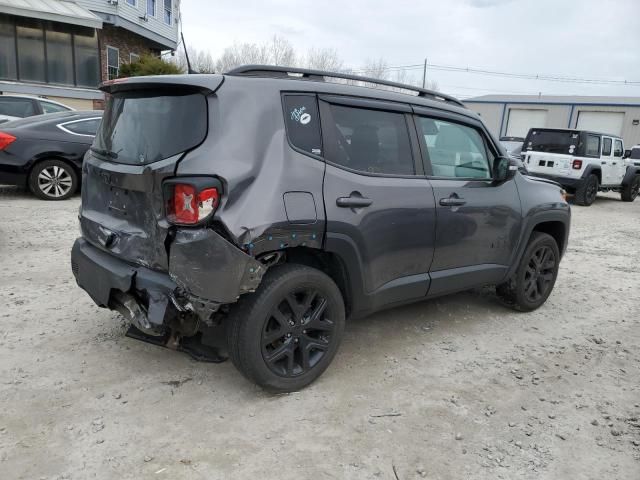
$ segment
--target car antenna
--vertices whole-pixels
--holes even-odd
[[[186,59],[187,65],[187,73],[190,74],[194,74],[199,73],[192,69],[187,49],[186,44],[184,38],[183,32],[181,32],[181,37]]]

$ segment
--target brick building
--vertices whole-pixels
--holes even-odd
[[[0,0],[0,93],[31,95],[50,98],[76,108],[89,108],[100,107],[103,96],[96,88],[101,82],[118,76],[121,65],[135,60],[145,54],[159,55],[163,52],[176,50],[178,36],[179,0],[37,0]]]

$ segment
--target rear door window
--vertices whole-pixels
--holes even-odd
[[[612,139],[610,138],[605,138],[607,137],[603,138],[603,142],[602,155],[605,156],[610,156],[612,151]]]
[[[404,114],[400,113],[330,104],[331,119],[328,126],[332,131],[328,132],[325,158],[332,163],[357,171],[376,174],[405,175],[415,175],[415,169],[406,120]]]
[[[22,118],[35,115],[35,108],[32,100],[28,98],[3,98],[0,95],[0,114],[10,116]]]
[[[471,178],[488,179],[492,177],[489,159],[483,138],[477,130],[469,126],[433,118],[419,117],[417,121],[417,126],[424,140],[433,175],[437,177],[462,178]]]
[[[284,109],[285,121],[288,138],[292,145],[306,152],[316,155],[322,155],[322,147],[320,123],[319,117],[317,100],[315,95],[291,94],[284,95]]]
[[[41,101],[40,103],[44,113],[46,114],[53,113],[68,111],[71,109],[68,107],[52,103],[51,102]]]
[[[145,165],[167,158],[194,148],[205,139],[208,127],[207,110],[207,99],[203,94],[192,90],[147,90],[118,93],[110,96],[104,112],[101,124],[92,147],[92,151],[117,163]]]

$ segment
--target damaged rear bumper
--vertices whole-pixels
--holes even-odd
[[[116,310],[143,332],[158,335],[163,334],[165,326],[181,316],[193,314],[206,325],[221,305],[235,302],[241,294],[255,290],[259,284],[265,268],[261,263],[237,248],[212,231],[204,230],[177,231],[170,248],[169,272],[161,272],[128,262],[93,245],[83,238],[78,238],[74,244],[71,256],[72,270],[79,286],[86,291],[98,306]]]

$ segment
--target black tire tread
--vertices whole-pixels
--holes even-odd
[[[634,182],[640,182],[640,175],[636,175],[627,186],[624,187],[621,192],[621,200],[624,202],[632,202],[636,199],[632,197],[632,193],[631,193]]]
[[[585,179],[580,183],[576,190],[574,198],[577,205],[585,206],[589,206],[594,202],[588,203],[586,196],[587,187],[589,183],[594,177],[597,182],[599,187],[599,183],[597,175],[591,174]]]

